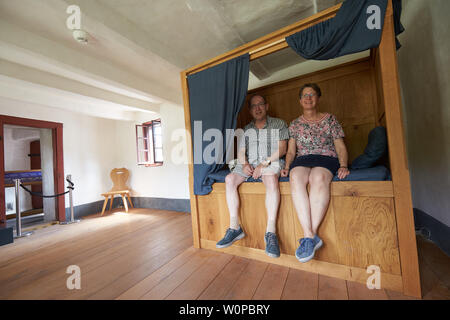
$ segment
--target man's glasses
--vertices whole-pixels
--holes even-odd
[[[305,99],[309,97],[311,98],[317,96],[317,94],[313,93],[309,93],[311,94],[303,94],[302,97],[303,98]]]
[[[265,101],[264,103],[262,102],[258,104],[253,104],[249,107],[254,108],[262,106],[265,106],[266,105]]]

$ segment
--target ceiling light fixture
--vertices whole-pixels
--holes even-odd
[[[74,39],[80,43],[85,44],[89,43],[88,42],[88,33],[85,31],[80,29],[76,29],[74,30],[73,31],[73,35]]]

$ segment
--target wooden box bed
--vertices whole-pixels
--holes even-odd
[[[224,183],[215,183],[210,194],[199,197],[193,193],[192,141],[188,140],[190,162],[190,194],[194,247],[221,251],[245,257],[348,280],[365,283],[370,275],[366,270],[371,265],[379,266],[381,273],[381,287],[402,292],[406,295],[420,297],[421,293],[408,167],[407,163],[397,68],[397,58],[394,32],[392,4],[389,0],[380,47],[371,50],[370,57],[249,91],[249,96],[257,92],[267,97],[269,104],[269,115],[281,118],[288,123],[300,115],[301,110],[298,104],[298,88],[305,82],[317,82],[324,92],[320,104],[320,111],[332,112],[343,125],[350,161],[363,152],[369,131],[380,124],[386,127],[388,136],[389,159],[392,181],[361,181],[331,182],[331,201],[325,218],[318,231],[325,244],[310,262],[302,264],[295,257],[295,251],[298,246],[297,240],[302,237],[302,230],[292,203],[289,182],[280,182],[281,198],[277,227],[282,256],[277,259],[268,257],[264,251],[264,234],[266,227],[265,188],[262,183],[245,183],[238,188],[241,201],[240,220],[247,236],[229,248],[216,250],[215,244],[223,235],[229,223]],[[250,53],[251,61],[287,47],[285,37],[334,16],[341,5],[337,5],[316,15],[268,35],[181,73],[185,110],[186,129],[190,130],[189,96],[186,76],[245,53]],[[242,127],[250,121],[247,109],[243,108],[238,118],[238,127]]]

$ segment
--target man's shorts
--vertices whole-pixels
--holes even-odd
[[[267,167],[263,168],[262,171],[262,175],[275,175],[280,176],[280,173],[283,168],[285,164],[283,160],[278,160],[280,161],[273,162]],[[231,173],[235,173],[243,177],[248,178],[252,177],[247,175],[243,172],[243,165],[239,164],[235,164],[237,165],[231,170]],[[255,168],[258,165],[256,164],[251,165]]]

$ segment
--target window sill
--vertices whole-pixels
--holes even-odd
[[[138,166],[152,167],[156,167],[163,166],[163,163],[156,163],[154,164],[138,164]]]

